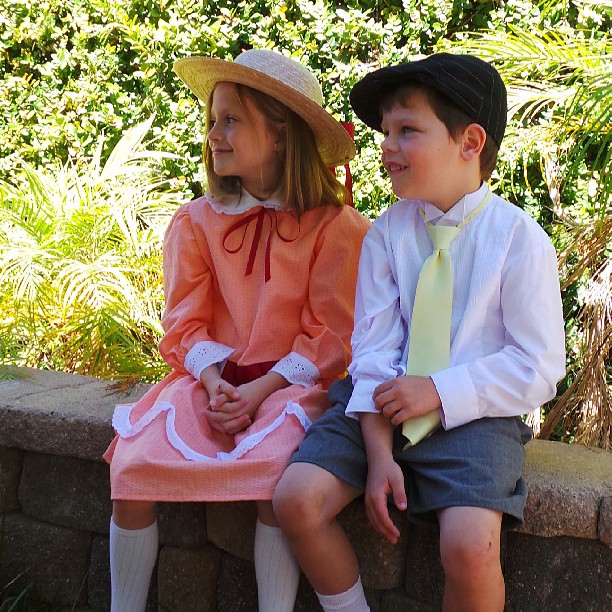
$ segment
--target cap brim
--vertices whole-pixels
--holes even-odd
[[[351,90],[349,97],[350,103],[358,118],[374,130],[382,131],[380,105],[382,100],[390,90],[395,89],[402,81],[415,80],[427,82],[427,74],[414,65],[405,64],[400,67],[393,66],[382,68],[365,76],[362,80],[356,83]]]
[[[330,166],[338,166],[349,162],[355,155],[355,146],[350,136],[340,123],[318,104],[289,86],[276,79],[254,69],[237,63],[216,58],[191,57],[175,60],[173,67],[179,77],[202,102],[206,103],[215,85],[220,82],[230,82],[242,84],[267,94],[284,104],[302,118],[312,128],[323,163]]]

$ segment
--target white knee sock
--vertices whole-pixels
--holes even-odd
[[[299,566],[281,529],[263,524],[258,519],[256,526],[254,554],[255,560],[255,567],[258,589],[259,612],[291,612],[294,606],[299,580]]]
[[[128,530],[118,527],[111,517],[110,530],[111,599],[111,612],[140,612],[145,610],[152,571],[157,557],[158,549],[158,534],[157,521],[144,529]]]
[[[367,603],[360,577],[359,576],[356,584],[346,591],[342,593],[334,595],[323,595],[316,593],[324,612],[371,612]]]

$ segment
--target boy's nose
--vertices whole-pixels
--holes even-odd
[[[389,135],[384,138],[384,139],[381,144],[381,147],[382,151],[397,151],[397,143],[396,139]]]

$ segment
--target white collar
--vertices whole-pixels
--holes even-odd
[[[243,189],[240,195],[235,196],[226,202],[222,203],[215,200],[210,194],[206,193],[206,198],[215,212],[230,215],[239,215],[255,207],[260,206],[271,209],[279,210],[283,210],[283,201],[281,200],[279,192],[276,192],[266,200],[259,200],[248,192]]]
[[[421,202],[420,205],[424,213],[424,219],[426,223],[440,224],[452,226],[455,226],[462,222],[480,205],[488,190],[487,182],[483,182],[477,191],[465,195],[445,213],[440,210],[432,204],[425,202]]]

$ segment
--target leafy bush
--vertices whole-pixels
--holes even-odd
[[[126,376],[130,371],[151,380],[165,371],[154,348],[160,332],[161,291],[159,241],[167,216],[183,200],[201,192],[203,117],[196,100],[171,71],[174,59],[192,54],[232,58],[247,47],[275,48],[304,62],[321,78],[326,104],[342,120],[354,120],[347,95],[354,82],[374,68],[446,48],[474,52],[496,64],[509,84],[513,115],[492,185],[502,195],[529,211],[549,232],[560,254],[568,344],[568,376],[559,387],[567,403],[547,408],[546,435],[610,446],[612,437],[610,257],[612,237],[610,195],[610,30],[612,15],[610,4],[586,0],[567,2],[516,0],[501,3],[490,0],[393,0],[381,1],[263,0],[123,0],[4,0],[0,15],[0,139],[2,261],[0,357],[6,361],[87,372],[103,376]],[[357,159],[352,163],[356,208],[374,218],[393,201],[388,180],[381,173],[377,135],[356,122]],[[112,188],[102,177],[124,132],[134,127],[141,139],[144,121],[150,122],[149,153],[114,175]],[[124,191],[138,193],[140,179],[145,181],[139,205],[127,202]],[[169,153],[152,157],[152,149]]]

